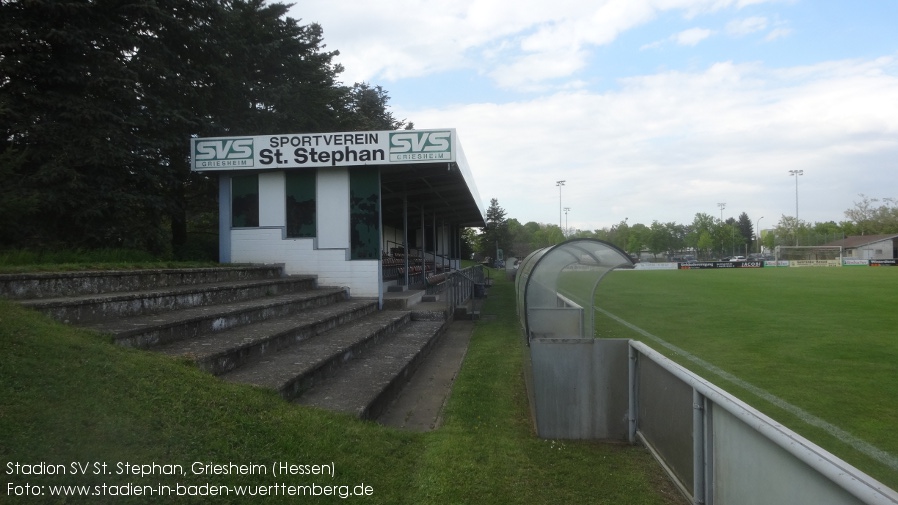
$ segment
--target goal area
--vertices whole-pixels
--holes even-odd
[[[777,246],[775,249],[775,258],[777,262],[783,261],[787,261],[790,266],[822,266],[829,267],[834,266],[838,267],[842,266],[843,250],[841,246]]]

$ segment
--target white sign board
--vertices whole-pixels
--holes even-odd
[[[215,171],[261,169],[273,169],[421,163],[444,163],[456,161],[456,134],[454,129],[437,130],[412,130],[293,134],[235,137],[191,138],[191,167],[193,171]]]

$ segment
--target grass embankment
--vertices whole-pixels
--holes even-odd
[[[227,266],[209,261],[199,261],[187,262],[162,259],[147,252],[127,249],[113,249],[91,250],[75,249],[57,250],[0,250],[0,274],[9,274],[35,272],[57,272],[87,270],[124,270],[158,268],[173,268]]]
[[[599,287],[596,304],[617,316],[743,380],[770,393],[888,453],[894,461],[898,452],[898,433],[895,428],[898,417],[898,313],[895,309],[898,268],[871,268],[867,267],[704,271],[632,271],[611,273]],[[817,428],[761,398],[675,354],[597,312],[598,336],[640,339],[708,379],[893,488],[898,489],[898,473],[893,466],[863,454],[823,429]]]
[[[58,324],[7,301],[0,304],[0,503],[222,503],[339,502],[339,497],[326,498],[209,496],[165,497],[153,496],[60,498],[48,496],[50,485],[84,485],[97,492],[104,485],[224,485],[347,486],[350,493],[362,484],[372,487],[372,496],[348,498],[365,503],[489,503],[503,504],[574,503],[641,504],[680,503],[656,464],[642,448],[581,442],[539,440],[532,435],[521,373],[522,360],[512,284],[499,278],[482,310],[496,318],[478,322],[440,430],[423,434],[404,432],[322,411],[289,405],[271,392],[225,383],[198,371],[190,364],[147,352],[116,347],[95,333]],[[268,475],[192,475],[192,462],[221,464],[265,464]],[[277,460],[299,465],[334,463],[336,476],[271,476],[271,464]],[[182,465],[188,475],[117,475],[121,463]],[[66,475],[11,475],[9,463],[66,465]],[[44,497],[9,497],[9,483],[39,485]],[[89,464],[87,475],[71,475],[74,463]]]

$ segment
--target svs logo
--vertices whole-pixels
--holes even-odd
[[[451,159],[451,131],[437,131],[435,132],[390,132],[390,155],[391,161],[421,160]]]
[[[195,142],[194,155],[195,161],[200,162],[215,161],[238,160],[249,160],[253,158],[253,138],[240,138],[242,139],[218,140],[203,140]]]

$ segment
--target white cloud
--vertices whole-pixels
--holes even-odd
[[[786,27],[777,28],[772,30],[765,38],[766,41],[772,41],[789,36],[792,32],[792,30]]]
[[[726,25],[726,29],[727,33],[734,36],[744,36],[753,33],[765,30],[768,25],[768,20],[764,17],[750,17],[732,21]]]
[[[898,167],[898,67],[892,57],[871,61],[840,61],[791,69],[770,69],[760,65],[717,64],[698,72],[666,72],[623,80],[619,91],[558,93],[529,101],[504,104],[471,104],[440,110],[403,111],[403,117],[413,117],[419,128],[451,126],[457,128],[483,198],[497,198],[509,215],[522,221],[555,222],[558,207],[557,178],[569,181],[563,190],[564,205],[572,208],[570,224],[589,229],[608,226],[628,216],[630,223],[660,221],[690,222],[697,211],[716,215],[716,201],[729,202],[724,217],[746,211],[753,219],[763,215],[773,222],[794,212],[794,187],[787,178],[788,169],[804,169],[802,220],[840,220],[859,193],[898,197],[898,183],[891,175]]]
[[[558,205],[557,179],[568,180],[562,194],[573,226],[588,229],[611,225],[623,219],[650,224],[652,220],[689,222],[697,211],[717,215],[716,202],[727,202],[726,214],[744,211],[771,224],[794,211],[794,183],[787,175],[789,169],[802,169],[802,220],[839,220],[860,192],[875,197],[898,197],[898,103],[898,64],[894,59],[824,61],[827,55],[814,55],[819,63],[801,66],[765,67],[762,51],[754,64],[721,61],[696,67],[709,57],[698,50],[678,51],[701,56],[678,66],[651,53],[644,59],[662,70],[646,71],[637,61],[604,91],[596,91],[588,71],[597,49],[626,39],[620,35],[645,28],[639,35],[662,39],[642,49],[671,44],[698,44],[719,32],[697,27],[663,39],[685,20],[694,25],[710,22],[696,17],[713,12],[742,17],[720,28],[734,44],[740,36],[757,34],[769,41],[792,35],[790,27],[773,13],[757,16],[751,5],[791,0],[553,0],[520,0],[514,4],[492,0],[460,0],[439,5],[421,0],[396,0],[390,3],[365,0],[304,0],[293,8],[294,15],[322,23],[329,50],[340,49],[345,81],[371,80],[392,90],[391,80],[461,71],[490,78],[497,89],[545,93],[516,101],[511,93],[500,96],[504,103],[478,102],[421,109],[396,107],[402,98],[395,96],[393,112],[423,128],[456,127],[483,198],[497,198],[510,216],[524,221],[556,222]],[[438,96],[441,91],[432,80],[427,94]]]
[[[531,54],[514,60],[507,64],[500,64],[493,68],[489,73],[499,88],[515,88],[519,90],[537,91],[545,88],[544,83],[556,79],[569,77],[577,71],[585,66],[586,54],[582,51],[572,49],[553,52],[544,52]]]
[[[672,38],[678,45],[692,46],[696,46],[697,44],[711,36],[713,32],[709,29],[693,28],[675,34]]]
[[[553,68],[543,72],[543,79],[556,79],[566,72],[571,76],[582,68],[583,54],[592,48],[613,42],[624,32],[645,24],[666,12],[678,12],[688,18],[726,8],[742,8],[747,0],[604,0],[592,2],[577,0],[519,0],[513,4],[491,0],[459,0],[438,5],[422,0],[396,0],[388,3],[365,0],[305,0],[291,9],[291,16],[302,18],[304,23],[315,22],[322,24],[328,49],[341,51],[338,61],[346,68],[343,77],[346,82],[395,80],[465,68],[470,69],[493,68],[498,60],[512,74],[501,74],[503,86],[520,85],[531,88],[539,76],[530,75],[526,64],[552,63]],[[711,33],[696,29],[684,32],[676,39],[680,43],[694,45]],[[748,0],[752,3],[777,0]],[[491,56],[496,60],[481,60]]]

